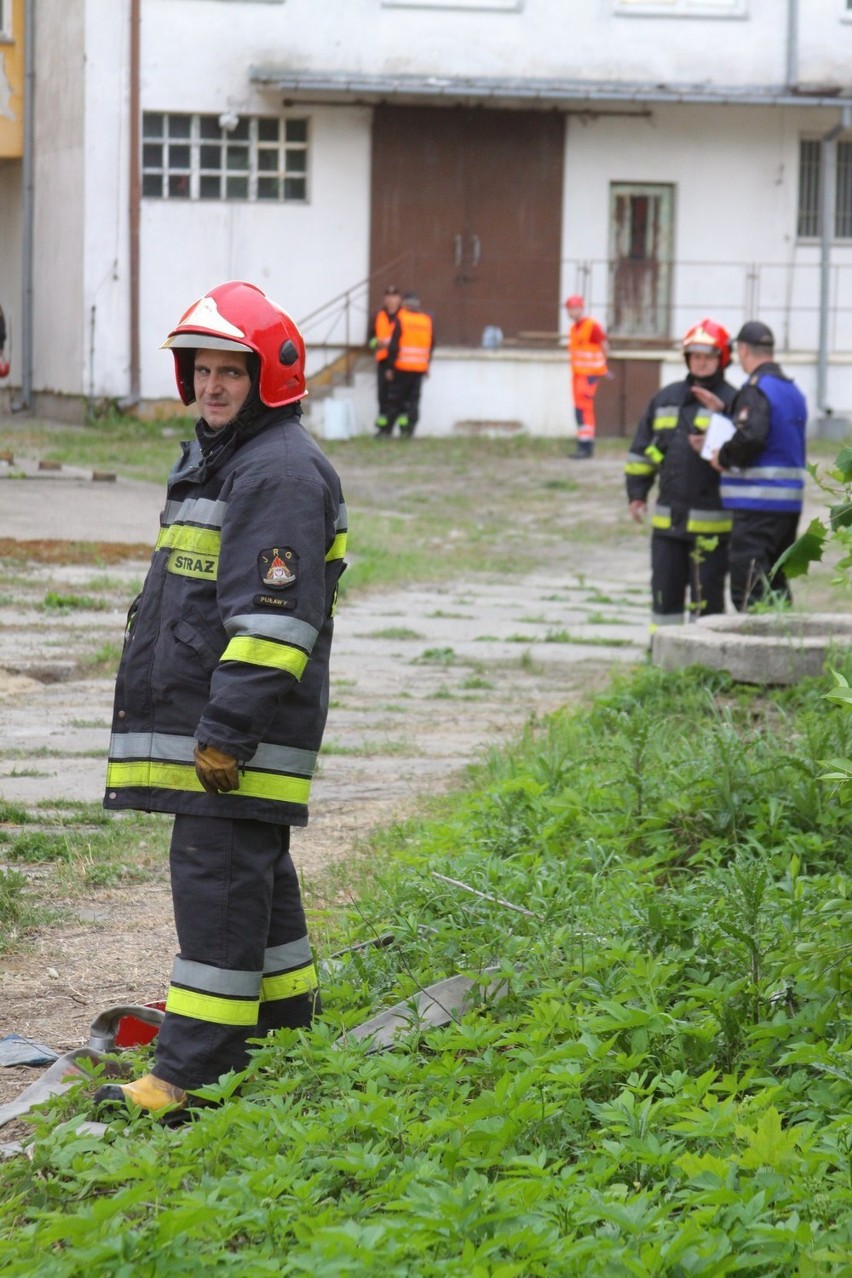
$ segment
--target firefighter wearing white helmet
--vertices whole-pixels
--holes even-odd
[[[729,335],[723,326],[706,318],[688,329],[681,343],[688,376],[663,388],[652,398],[637,427],[625,467],[626,488],[630,514],[638,523],[644,519],[651,489],[658,482],[657,498],[652,517],[651,560],[652,632],[661,626],[683,623],[686,610],[689,619],[723,612],[731,515],[722,509],[718,473],[699,454],[711,414],[696,397],[695,388],[705,388],[716,394],[725,412],[732,405],[736,390],[725,381],[724,371],[732,359]]]
[[[305,345],[294,321],[252,284],[233,281],[213,289],[189,308],[163,344],[173,352],[179,396],[201,412],[194,433],[170,475],[159,535],[143,590],[132,606],[116,686],[105,807],[173,813],[170,867],[179,951],[172,969],[165,1011],[151,1072],[128,1084],[101,1087],[96,1099],[181,1116],[191,1108],[193,1091],[248,1063],[248,1040],[280,1027],[309,1025],[318,988],[296,872],[289,851],[290,827],[307,824],[309,791],[327,713],[329,660],[338,580],[345,566],[346,514],[338,475],[299,421],[305,392]]]

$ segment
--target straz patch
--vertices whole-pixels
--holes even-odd
[[[293,596],[277,596],[266,594],[259,594],[255,596],[253,601],[256,606],[263,606],[283,610],[294,610],[297,606],[297,599]]]
[[[260,552],[258,559],[258,568],[263,586],[272,589],[282,589],[287,588],[295,584],[297,578],[298,556],[290,547],[273,547]]]

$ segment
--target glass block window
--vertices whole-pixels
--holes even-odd
[[[143,113],[142,190],[145,197],[168,199],[307,202],[308,196],[308,119],[297,117],[231,117],[223,124],[221,116],[147,112]]]

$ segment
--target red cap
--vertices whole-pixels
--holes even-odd
[[[566,309],[571,308],[577,308],[584,309],[584,300],[582,296],[578,295],[571,295],[566,300],[564,305]]]

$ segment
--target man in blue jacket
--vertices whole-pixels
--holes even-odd
[[[247,1041],[276,1028],[309,1026],[318,987],[297,877],[289,852],[290,827],[307,824],[309,790],[326,719],[334,605],[345,552],[346,514],[338,475],[299,421],[305,391],[305,353],[301,333],[288,315],[251,284],[232,282],[216,287],[189,308],[163,344],[173,352],[180,399],[200,409],[195,436],[170,474],[159,536],[141,594],[131,607],[117,683],[104,806],[174,813],[170,863],[178,947],[151,1073],[128,1084],[102,1086],[95,1099],[163,1113],[187,1109],[193,1091],[248,1063]]]
[[[790,603],[792,596],[783,570],[772,571],[777,559],[795,542],[803,501],[805,476],[807,404],[802,393],[774,359],[774,335],[767,325],[754,319],[743,325],[735,339],[738,358],[747,378],[730,409],[736,432],[713,456],[710,463],[722,474],[720,489],[723,507],[734,512],[729,551],[730,588],[733,605],[742,612],[754,603],[772,598]],[[725,411],[715,396],[696,390],[699,399],[714,411]]]

